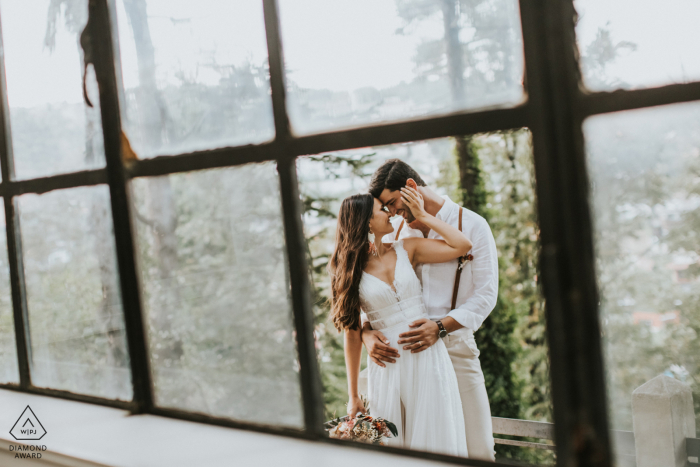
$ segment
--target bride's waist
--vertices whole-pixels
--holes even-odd
[[[427,310],[422,299],[422,294],[402,300],[384,308],[366,312],[367,317],[372,325],[372,329],[380,330],[406,323],[422,317],[428,317]]]

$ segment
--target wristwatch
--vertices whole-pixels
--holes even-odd
[[[444,338],[448,333],[445,328],[441,320],[437,320],[436,323],[438,325],[439,329],[438,335],[440,338]]]

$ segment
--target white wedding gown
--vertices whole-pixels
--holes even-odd
[[[465,425],[457,379],[447,350],[441,338],[428,349],[415,353],[404,349],[397,343],[399,334],[411,330],[408,325],[417,319],[428,317],[423,302],[421,284],[414,271],[401,240],[393,244],[397,257],[393,288],[387,283],[368,273],[363,273],[360,285],[361,306],[371,323],[373,329],[381,331],[389,341],[391,346],[397,348],[400,356],[395,363],[386,363],[385,369],[368,360],[368,400],[371,415],[384,418],[396,424],[399,433],[397,438],[390,438],[386,444],[413,449],[467,457]]]

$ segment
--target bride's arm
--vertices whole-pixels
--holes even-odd
[[[440,263],[455,259],[467,254],[472,249],[472,243],[460,230],[429,214],[424,209],[422,196],[418,191],[406,186],[402,191],[402,198],[404,205],[408,207],[416,219],[443,237],[444,240],[416,238],[404,239],[404,246],[413,264],[426,263]]]
[[[365,413],[365,409],[359,394],[358,384],[360,369],[362,342],[361,330],[358,326],[357,330],[345,329],[344,334],[344,347],[349,399],[348,404],[348,415],[354,417],[358,411]]]

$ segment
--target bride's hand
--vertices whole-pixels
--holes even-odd
[[[350,397],[347,406],[347,413],[351,418],[355,418],[358,412],[366,413],[364,405],[360,397]]]
[[[411,212],[416,219],[420,219],[427,215],[427,214],[424,208],[424,201],[422,195],[417,190],[407,186],[401,189],[402,202]]]

